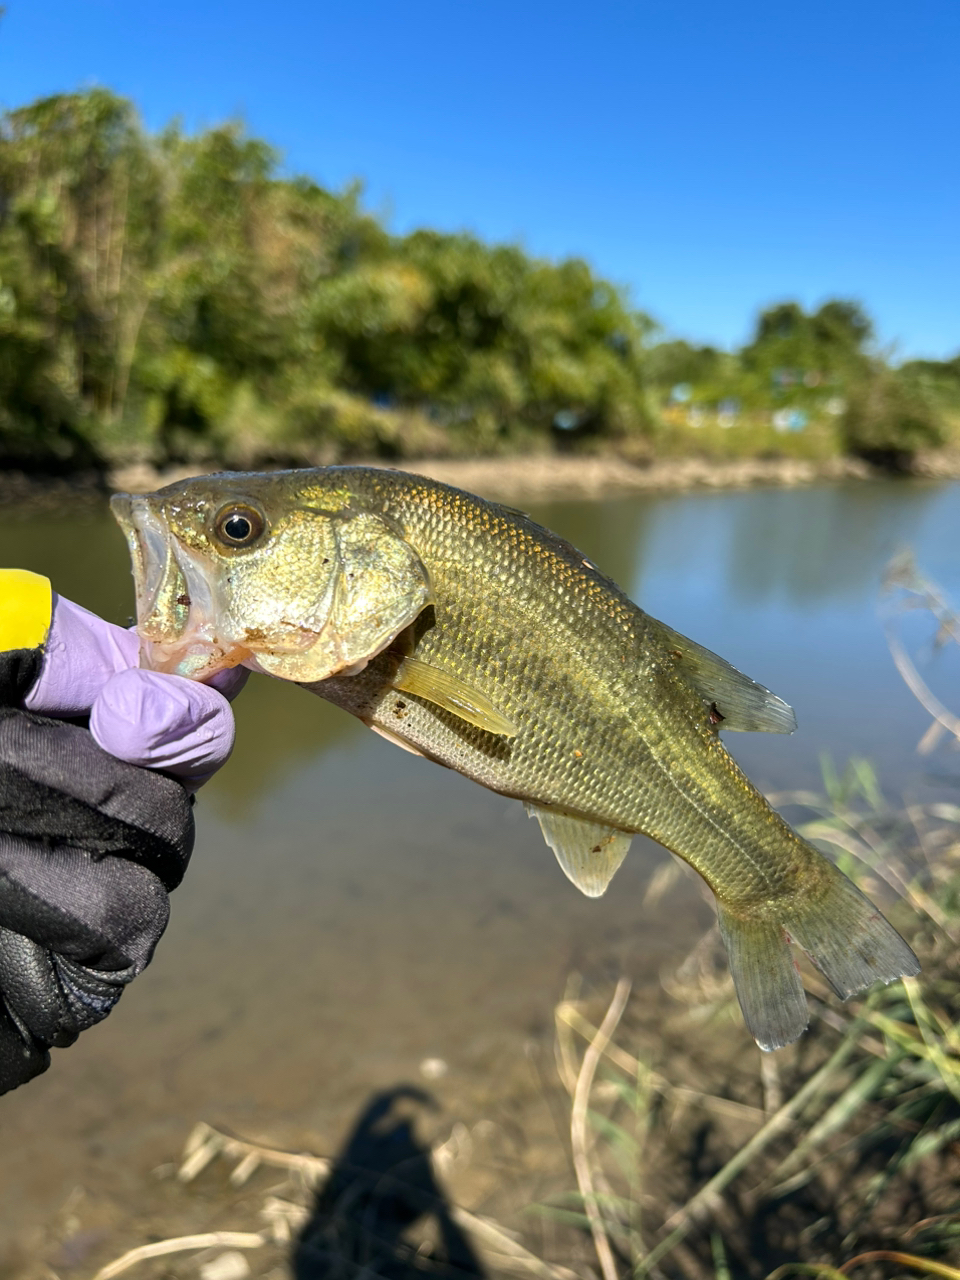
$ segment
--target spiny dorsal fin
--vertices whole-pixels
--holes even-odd
[[[485,696],[450,673],[411,656],[407,656],[402,661],[391,683],[394,689],[417,696],[438,706],[474,726],[490,733],[511,738],[516,737],[517,729],[513,722],[495,708]]]
[[[796,719],[792,708],[764,686],[752,680],[723,659],[660,622],[650,619],[661,634],[669,657],[675,662],[676,668],[698,692],[711,713],[712,721],[724,730],[792,733],[796,728]]]
[[[628,851],[632,838],[630,834],[609,826],[590,822],[527,803],[528,816],[538,819],[546,844],[553,850],[562,869],[569,879],[588,897],[599,897],[604,893]]]

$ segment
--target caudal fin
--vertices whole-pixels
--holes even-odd
[[[775,922],[753,920],[735,916],[718,904],[719,922],[737,995],[747,1027],[761,1049],[770,1050],[783,1047],[798,1038],[807,1027],[809,1018],[806,997],[783,927]]]
[[[762,1049],[772,1050],[793,1042],[807,1026],[808,1012],[802,984],[789,947],[791,940],[802,948],[839,997],[845,999],[877,982],[889,983],[901,977],[919,973],[920,965],[911,949],[878,910],[842,873],[830,864],[827,892],[794,902],[780,920],[739,916],[720,905],[719,919],[737,994],[748,1028]]]

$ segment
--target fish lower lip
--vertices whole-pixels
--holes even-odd
[[[141,664],[153,670],[204,681],[220,670],[240,665],[250,656],[248,651],[235,646],[228,651],[204,638],[195,636],[186,636],[171,643],[147,640],[141,642]]]

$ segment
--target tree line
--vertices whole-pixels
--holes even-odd
[[[762,313],[752,342],[736,354],[659,339],[655,323],[580,259],[544,262],[511,245],[489,245],[471,235],[422,230],[396,237],[362,206],[358,187],[332,193],[306,177],[284,177],[274,150],[233,123],[189,135],[175,124],[155,135],[144,130],[131,103],[102,88],[46,98],[0,116],[0,464],[31,469],[105,468],[129,462],[215,461],[230,466],[526,451],[548,448],[618,448],[638,458],[677,441],[698,413],[766,424],[789,399],[794,411],[827,421],[839,448],[877,454],[940,443],[950,436],[960,405],[960,361],[893,366],[874,353],[870,322],[856,304],[832,301],[810,315],[792,302]]]

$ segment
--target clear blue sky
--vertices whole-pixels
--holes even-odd
[[[593,0],[576,5],[535,0],[277,1],[268,4],[237,0],[10,0],[0,29],[0,105],[15,106],[38,96],[100,83],[134,99],[151,129],[178,115],[192,129],[238,115],[282,152],[285,166],[335,188],[362,177],[370,207],[386,213],[396,231],[427,225],[518,241],[539,255],[583,255],[675,334],[729,346],[744,339],[758,307],[791,296],[811,305],[829,295],[860,298],[899,355],[951,356],[960,348],[960,0],[805,0],[802,5],[766,0]]]

